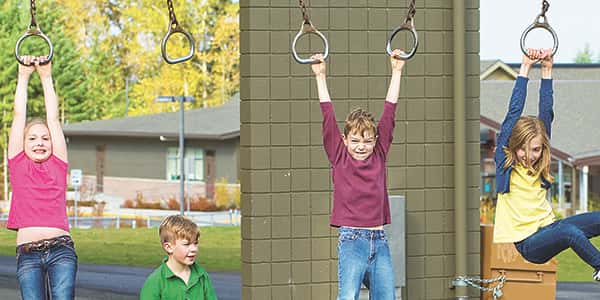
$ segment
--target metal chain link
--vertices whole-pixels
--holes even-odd
[[[30,3],[30,9],[31,19],[30,28],[34,28],[38,27],[36,20],[36,5],[35,0],[31,0]]]
[[[550,5],[548,1],[547,0],[543,0],[542,7],[542,13],[539,15],[545,17],[545,15],[548,10]]]
[[[170,25],[173,27],[171,28],[175,28],[179,27],[179,26],[174,10],[172,0],[167,0],[168,10],[169,11]]]
[[[310,17],[307,10],[306,5],[304,1],[305,0],[299,0],[299,5],[302,13],[303,19],[306,21],[304,22],[308,22],[310,21]]]
[[[411,2],[409,3],[406,20],[405,22],[409,22],[413,20],[415,16],[416,12],[416,0],[411,0]]]
[[[501,275],[496,278],[490,279],[484,279],[462,276],[456,278],[457,281],[461,281],[472,287],[480,290],[484,292],[492,292],[493,297],[495,300],[499,298],[502,294],[501,290],[506,282],[506,275]],[[494,283],[497,282],[499,283],[493,287],[485,287],[485,285],[489,285]]]

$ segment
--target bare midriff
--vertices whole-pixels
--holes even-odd
[[[383,225],[379,225],[381,226],[369,227],[361,227],[345,226],[345,227],[354,229],[358,229],[373,230],[383,230]]]
[[[30,242],[37,241],[45,239],[49,239],[65,235],[70,235],[70,233],[62,229],[50,227],[26,227],[18,229],[17,234],[16,244],[19,245]]]

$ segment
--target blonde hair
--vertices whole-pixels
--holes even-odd
[[[377,134],[377,129],[374,118],[371,113],[360,108],[356,108],[349,113],[345,120],[344,135],[346,137],[351,133],[357,133],[364,137],[366,132],[371,132],[375,137]]]
[[[26,125],[23,132],[24,132],[24,135],[26,135],[28,131],[32,126],[37,125],[42,125],[48,128],[48,126],[45,120],[41,118],[37,118],[37,117],[29,120]]]
[[[167,243],[165,242],[175,243],[175,241],[179,239],[183,239],[187,240],[191,242],[197,241],[200,236],[200,233],[196,224],[189,219],[183,216],[179,215],[173,215],[165,218],[161,224],[159,228],[159,234],[161,243]]]
[[[544,124],[539,118],[532,116],[522,116],[516,123],[513,129],[507,146],[505,146],[503,150],[506,155],[506,159],[503,167],[506,169],[518,162],[516,151],[520,149],[525,149],[527,159],[525,163],[529,164],[530,151],[529,146],[531,140],[539,136],[542,138],[542,151],[539,159],[532,165],[525,165],[524,167],[528,168],[530,175],[541,176],[549,182],[553,182],[554,179],[550,171],[551,162],[550,141],[546,132]]]

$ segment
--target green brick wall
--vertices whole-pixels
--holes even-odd
[[[321,117],[314,79],[309,66],[296,64],[291,55],[290,45],[302,22],[297,0],[240,0],[241,48],[241,115],[240,176],[242,187],[242,295],[244,300],[335,299],[337,292],[337,230],[328,227],[331,206],[331,183],[328,163],[322,148]],[[403,293],[404,299],[452,299],[454,294],[447,286],[454,274],[453,171],[453,43],[452,0],[417,0],[416,24],[421,43],[418,54],[408,62],[403,77],[394,138],[388,161],[388,185],[390,194],[405,194],[407,201],[407,288]],[[381,113],[391,71],[384,46],[389,32],[400,24],[405,17],[407,0],[311,0],[310,15],[314,25],[326,35],[330,43],[330,57],[328,61],[328,83],[338,119],[343,121],[347,113],[356,106],[367,108],[377,116]],[[469,273],[479,275],[479,0],[466,0],[467,10],[467,109],[469,224]],[[311,49],[321,49],[321,42],[315,38],[301,39],[298,49],[306,53]]]

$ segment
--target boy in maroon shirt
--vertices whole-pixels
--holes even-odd
[[[369,289],[370,299],[383,300],[395,300],[394,278],[389,248],[382,226],[391,222],[386,182],[386,157],[392,142],[395,111],[400,89],[401,74],[405,61],[391,57],[392,75],[382,115],[377,126],[370,113],[359,108],[352,111],[346,118],[343,136],[339,131],[326,83],[326,66],[323,62],[323,56],[318,54],[311,57],[322,61],[311,66],[315,74],[323,119],[323,144],[332,169],[333,193],[333,208],[330,221],[331,225],[339,228],[338,253],[338,300],[358,299],[362,282]],[[401,50],[395,50],[394,54],[399,55]]]

